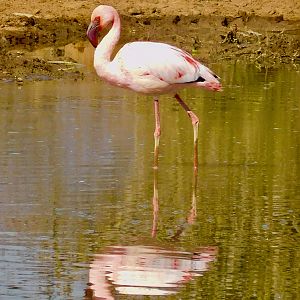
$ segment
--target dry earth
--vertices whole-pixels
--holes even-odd
[[[254,63],[262,67],[276,67],[282,63],[300,63],[300,0],[213,0],[209,1],[195,0],[168,1],[164,0],[144,1],[117,1],[113,0],[100,3],[112,5],[120,12],[122,20],[122,43],[134,40],[153,40],[167,42],[181,47],[207,62],[225,59],[239,59]],[[43,55],[32,55],[30,51],[47,47],[53,47],[56,60],[75,62],[72,58],[65,57],[61,50],[62,46],[82,40],[86,40],[85,32],[88,25],[91,11],[101,2],[97,1],[75,0],[64,1],[56,0],[42,0],[28,1],[22,0],[6,1],[0,0],[0,80],[17,80],[21,81],[25,78],[33,78],[37,79],[70,75],[75,76],[82,76],[82,72],[71,68],[62,68],[60,64],[49,63]]]

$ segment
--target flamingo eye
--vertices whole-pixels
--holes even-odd
[[[92,23],[94,23],[96,27],[100,27],[100,16],[97,16],[94,20],[94,22]]]

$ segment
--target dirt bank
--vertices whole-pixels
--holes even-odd
[[[123,31],[122,36],[122,42],[137,40],[152,40],[168,42],[181,47],[194,54],[198,58],[205,62],[216,61],[224,59],[238,59],[253,62],[262,67],[275,67],[283,63],[298,63],[300,59],[300,4],[298,0],[259,0],[187,1],[177,0],[172,2],[161,0],[136,2],[131,0],[121,2],[113,0],[100,3],[113,5],[121,14]],[[21,83],[24,78],[39,79],[66,76],[82,76],[82,69],[76,68],[78,60],[65,55],[63,46],[72,43],[82,40],[86,40],[85,32],[88,25],[91,11],[100,1],[71,0],[67,1],[54,0],[50,1],[39,0],[33,1],[6,1],[0,0],[0,80],[17,80]],[[52,58],[50,62],[40,51],[33,55],[31,51],[46,47],[52,47]],[[67,65],[56,61],[70,61]]]

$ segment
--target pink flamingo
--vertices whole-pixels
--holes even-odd
[[[94,62],[94,66],[98,76],[113,85],[130,89],[137,92],[154,96],[155,127],[154,136],[155,140],[154,157],[154,167],[157,167],[159,139],[161,133],[158,95],[173,92],[175,98],[187,113],[192,122],[194,133],[194,167],[197,168],[198,162],[198,129],[199,119],[175,91],[188,87],[200,87],[215,91],[221,91],[221,86],[218,76],[205,66],[196,60],[188,53],[176,47],[164,43],[154,42],[134,42],[125,44],[115,56],[113,60],[111,60],[112,53],[119,39],[121,26],[119,15],[113,7],[104,5],[100,5],[93,10],[91,17],[91,22],[87,30],[87,35],[91,43],[95,47]],[[98,32],[110,24],[113,26],[98,45]]]

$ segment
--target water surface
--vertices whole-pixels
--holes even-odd
[[[25,82],[23,86],[0,84],[0,250],[0,299],[92,299],[92,295],[109,299],[156,299],[158,294],[163,299],[297,299],[299,295],[300,239],[299,235],[300,197],[300,115],[299,88],[300,74],[294,66],[271,71],[238,64],[213,65],[214,70],[223,78],[224,91],[217,94],[199,90],[182,91],[181,95],[199,116],[201,121],[199,132],[199,171],[197,177],[193,170],[193,131],[189,120],[184,112],[170,96],[163,96],[161,102],[162,131],[158,171],[153,170],[153,133],[154,127],[153,104],[150,98],[105,85],[92,75],[86,80],[59,80],[36,82]]]

